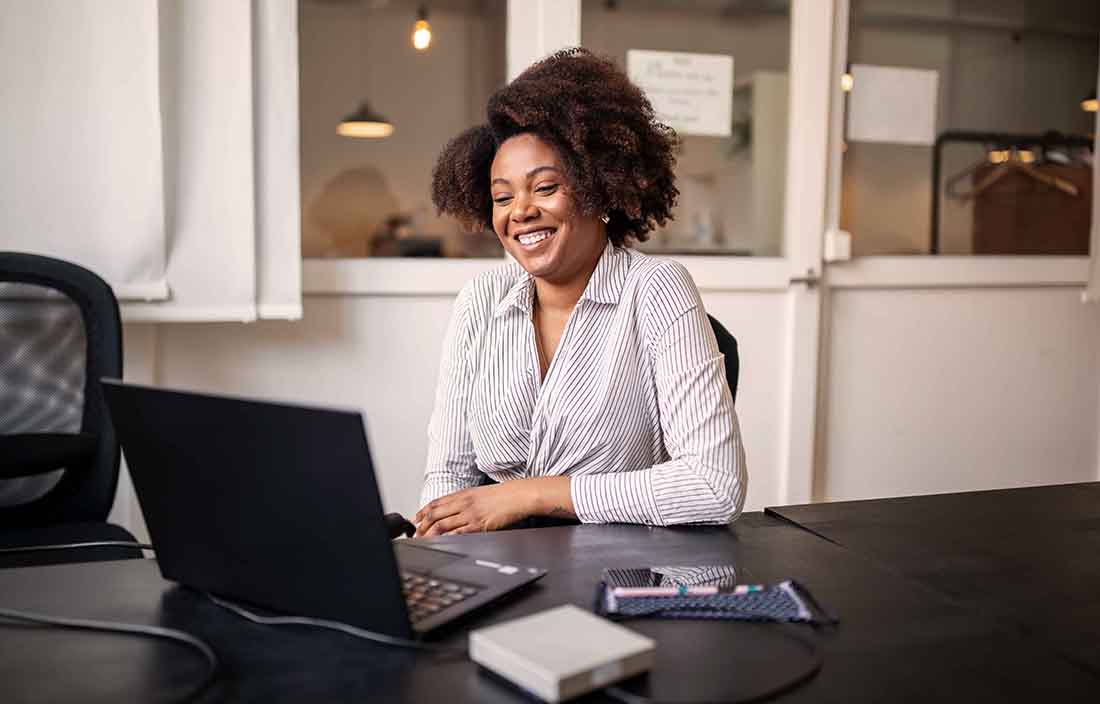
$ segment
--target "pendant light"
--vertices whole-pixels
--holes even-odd
[[[380,139],[388,137],[394,132],[394,125],[388,120],[370,107],[368,100],[364,99],[355,110],[343,118],[336,128],[337,134],[345,137],[361,139]],[[363,66],[370,66],[364,55]]]
[[[1080,104],[1083,111],[1090,112],[1097,112],[1100,107],[1100,102],[1097,97],[1097,93],[1094,91],[1084,98]]]
[[[432,34],[430,25],[428,21],[428,13],[426,7],[420,6],[413,28],[412,37],[412,43],[415,49],[419,51],[424,51],[429,48],[432,38]]]
[[[370,108],[368,103],[365,99],[355,111],[345,117],[337,127],[337,133],[342,136],[353,138],[379,139],[389,137],[394,131],[394,125]]]

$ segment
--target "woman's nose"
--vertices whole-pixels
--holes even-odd
[[[538,216],[538,209],[532,202],[524,198],[516,197],[513,202],[513,206],[511,214],[511,219],[515,222],[521,222]]]

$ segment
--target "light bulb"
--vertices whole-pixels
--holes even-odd
[[[841,87],[844,92],[850,92],[854,84],[854,79],[851,73],[846,73],[842,75],[841,82]]]
[[[387,122],[375,121],[344,121],[339,124],[337,128],[337,133],[345,137],[365,139],[380,139],[388,137],[393,134],[394,129],[393,125]]]
[[[1097,112],[1100,107],[1100,100],[1094,97],[1090,98],[1087,98],[1081,101],[1081,109],[1087,112]]]
[[[422,51],[426,50],[429,46],[431,42],[432,36],[430,25],[426,19],[418,19],[414,25],[412,36],[412,43],[415,49]]]

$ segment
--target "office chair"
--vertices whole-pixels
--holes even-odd
[[[0,252],[0,549],[99,541],[135,541],[127,530],[105,522],[114,499],[121,453],[99,385],[100,377],[122,377],[122,331],[117,301],[109,286],[97,275],[73,263],[31,254]],[[0,568],[7,567],[142,557],[140,549],[111,547],[0,554]]]
[[[719,350],[724,356],[724,363],[727,382],[734,402],[736,402],[737,389],[739,378],[739,360],[738,345],[734,336],[716,319],[708,314],[709,321],[716,338]]]

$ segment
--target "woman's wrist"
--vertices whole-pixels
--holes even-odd
[[[570,490],[570,478],[565,476],[554,476],[552,477],[539,477],[528,479],[531,489],[528,507],[532,515],[541,516],[574,517],[575,513],[572,502]]]

